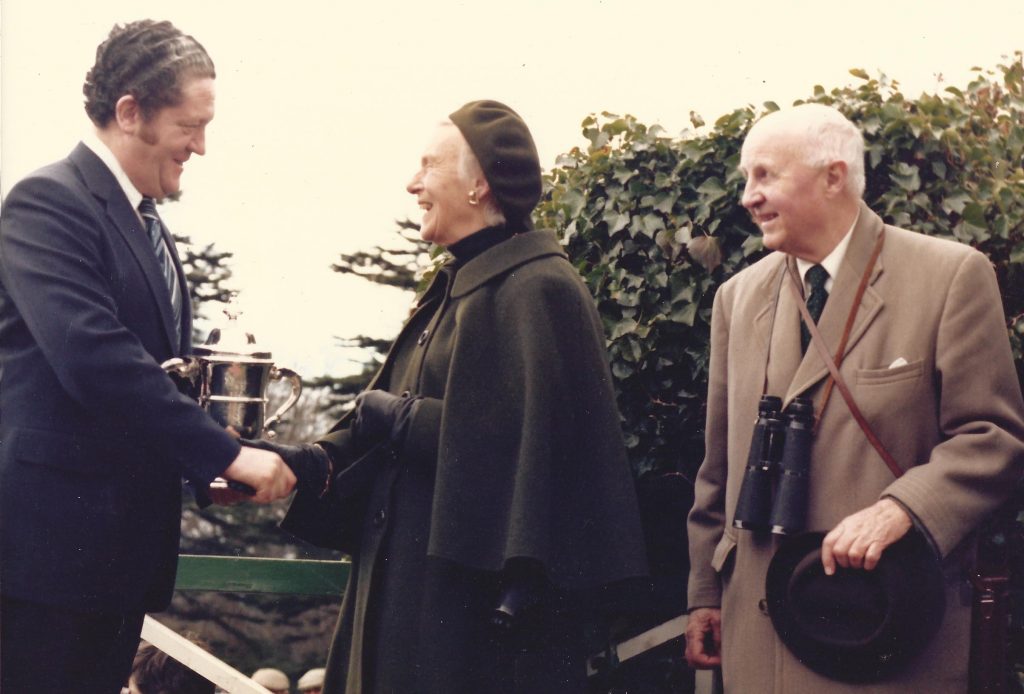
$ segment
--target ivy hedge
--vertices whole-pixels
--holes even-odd
[[[610,361],[630,459],[638,478],[656,481],[672,471],[693,478],[702,459],[712,300],[721,283],[764,255],[760,234],[739,202],[744,182],[737,168],[741,145],[753,122],[778,106],[770,101],[759,108],[748,105],[707,124],[691,111],[692,128],[673,138],[657,125],[648,126],[631,117],[605,113],[585,119],[581,128],[590,145],[564,153],[545,177],[545,195],[534,216],[538,227],[557,230],[570,257],[594,295],[607,332]],[[834,105],[862,129],[866,142],[867,204],[889,223],[971,245],[989,256],[997,274],[1019,380],[1024,384],[1024,64],[1019,51],[992,70],[979,70],[967,86],[908,98],[895,80],[852,69],[858,84],[828,91],[818,85],[805,101]],[[1015,501],[1016,524],[990,526],[983,534],[983,548],[1002,546],[1014,572],[1011,588],[1015,604],[1009,636],[1012,691],[1024,691],[1024,503]],[[679,517],[662,514],[650,537],[681,533]],[[674,568],[664,578],[678,582]]]
[[[545,195],[534,216],[538,227],[555,229],[595,297],[607,331],[610,360],[631,461],[638,476],[674,470],[693,475],[702,460],[711,310],[714,293],[723,281],[764,255],[759,232],[739,203],[744,182],[737,168],[742,141],[756,118],[779,107],[769,101],[760,109],[745,105],[708,125],[691,111],[692,128],[673,138],[659,126],[608,113],[586,118],[581,125],[589,146],[563,153],[545,179]],[[993,70],[979,70],[966,88],[947,87],[941,94],[903,95],[897,81],[851,69],[859,84],[827,91],[818,85],[807,100],[835,106],[863,130],[866,142],[867,204],[889,223],[971,245],[989,256],[997,273],[1019,379],[1024,380],[1024,62],[1019,52]]]

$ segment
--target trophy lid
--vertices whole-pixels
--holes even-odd
[[[242,312],[235,308],[226,308],[223,312],[227,318],[213,328],[204,344],[194,348],[194,353],[199,356],[208,356],[229,358],[238,357],[253,359],[271,359],[271,352],[258,346],[254,336],[251,332],[246,331],[238,319]]]

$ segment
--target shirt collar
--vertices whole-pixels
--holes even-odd
[[[861,213],[858,208],[858,213],[846,234],[833,250],[819,264],[827,271],[828,275],[825,286],[826,291],[831,292],[833,281],[837,274],[844,258],[852,237],[852,233]],[[815,263],[796,257],[797,268],[804,283],[805,290],[809,290],[806,283],[806,273]]]
[[[114,176],[132,207],[138,216],[138,207],[144,197],[132,183],[112,151],[98,136],[94,130],[89,130],[82,139],[83,143],[105,164]]]

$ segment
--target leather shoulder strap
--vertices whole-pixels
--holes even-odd
[[[809,313],[796,279],[792,273],[788,273],[791,280],[788,284],[793,293],[802,318],[810,333],[814,345],[830,372],[830,379],[826,385],[825,394],[819,414],[819,419],[830,396],[833,384],[838,388],[851,413],[869,441],[895,477],[900,478],[904,472],[875,434],[861,412],[839,371],[837,362],[841,363],[847,342],[853,326],[855,316],[867,286],[867,282],[884,242],[884,227],[876,243],[871,259],[864,273],[841,339],[840,346],[834,359]]]

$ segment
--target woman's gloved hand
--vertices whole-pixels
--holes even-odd
[[[329,456],[324,448],[316,444],[289,445],[276,443],[261,439],[257,440],[239,439],[240,444],[246,446],[270,451],[278,454],[295,475],[299,485],[321,496],[327,491],[333,471],[333,466]]]
[[[364,452],[381,442],[389,441],[398,448],[402,445],[411,419],[421,398],[411,396],[407,393],[398,396],[383,390],[369,390],[362,393],[355,399],[355,417],[351,428],[353,445],[357,451]]]

